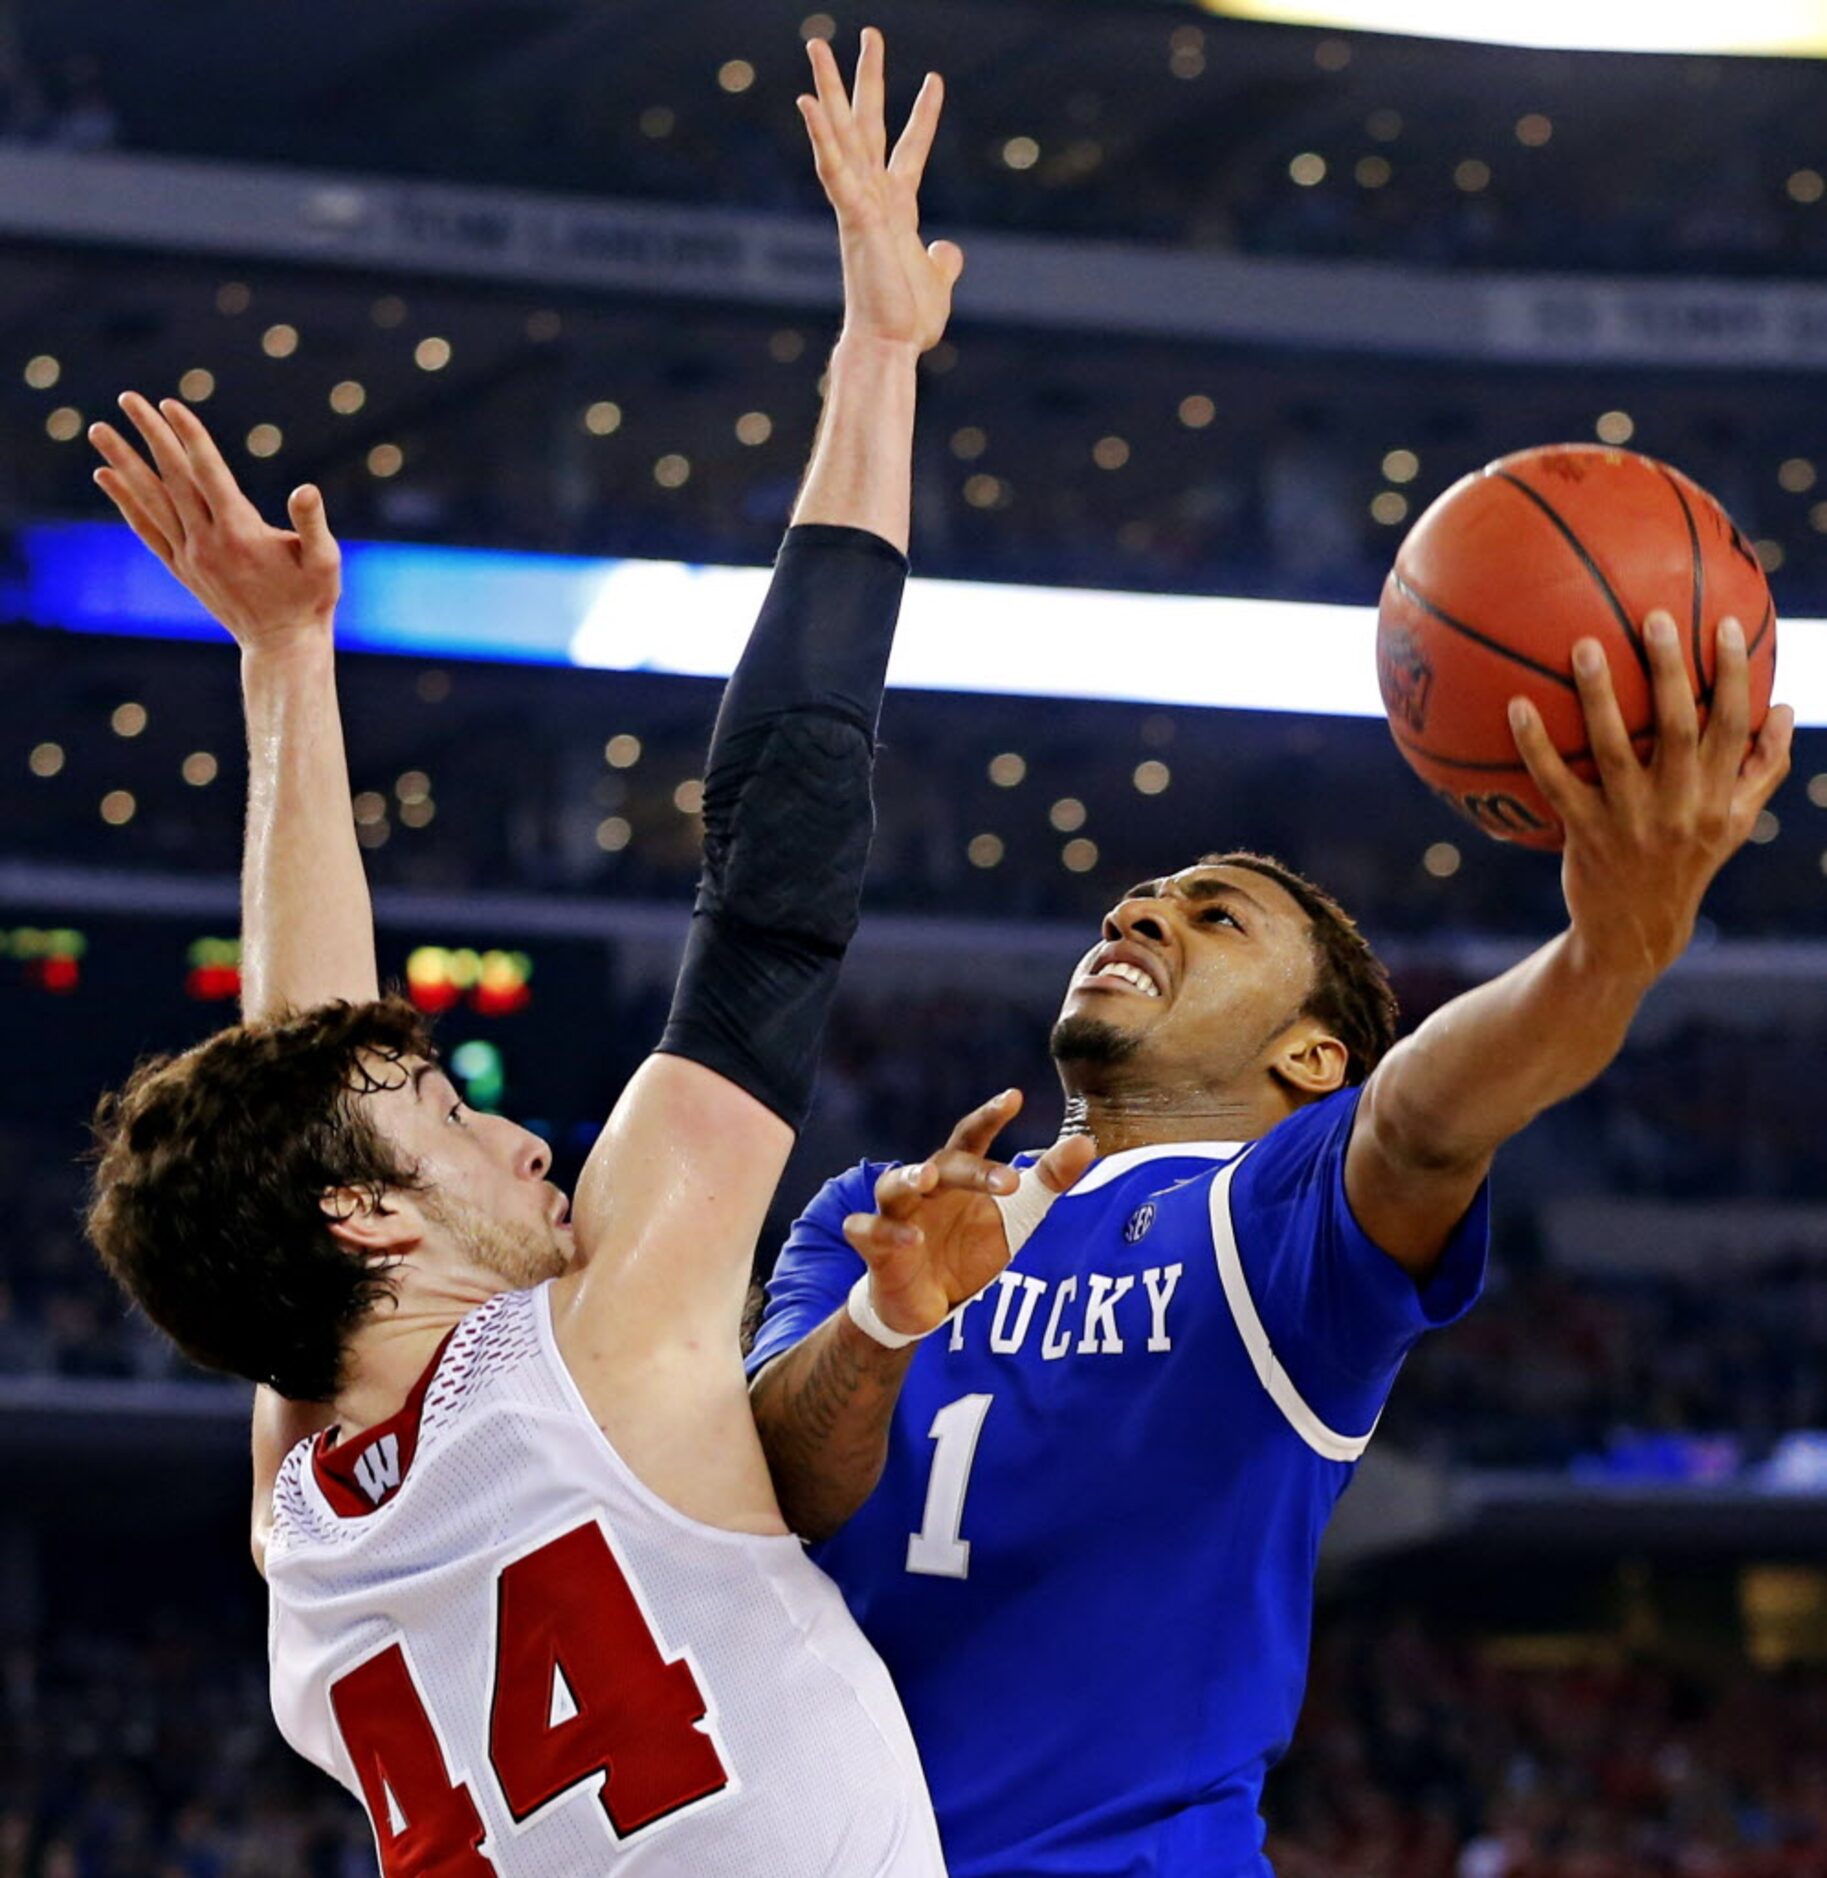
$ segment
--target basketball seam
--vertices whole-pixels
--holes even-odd
[[[1600,566],[1577,534],[1549,501],[1535,489],[1507,470],[1494,466],[1490,473],[1502,479],[1525,497],[1547,517],[1586,569],[1620,626],[1645,675],[1650,672],[1647,657],[1640,635]]]
[[[1755,655],[1774,623],[1774,604],[1773,599],[1767,599],[1765,615],[1755,635],[1747,649],[1747,658]]]
[[[1457,758],[1421,745],[1402,735],[1391,724],[1391,735],[1405,753],[1445,767],[1483,774],[1527,773],[1527,766],[1519,760],[1499,762]],[[1569,764],[1596,760],[1589,745],[1578,750],[1561,753],[1562,761]],[[1654,728],[1646,728],[1629,734],[1632,746],[1655,737]]]
[[[1416,588],[1398,569],[1390,576],[1398,592],[1438,622],[1471,641],[1571,691],[1578,689],[1572,678],[1484,634],[1448,613]]]
[[[1657,462],[1656,467],[1680,503],[1690,547],[1691,581],[1691,604],[1690,633],[1695,679],[1700,705],[1709,708],[1712,701],[1712,687],[1706,683],[1702,641],[1702,628],[1704,609],[1705,575],[1704,563],[1693,513],[1684,491],[1665,465]]]

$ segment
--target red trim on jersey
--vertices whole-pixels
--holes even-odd
[[[348,1441],[339,1441],[334,1428],[319,1434],[310,1456],[316,1480],[332,1510],[342,1517],[364,1517],[390,1502],[404,1483],[415,1455],[426,1395],[453,1336],[454,1330],[445,1337],[398,1412]]]

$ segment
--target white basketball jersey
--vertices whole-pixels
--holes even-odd
[[[365,1802],[388,1878],[944,1878],[937,1833],[912,1737],[886,1671],[830,1583],[793,1540],[712,1529],[669,1507],[633,1476],[590,1415],[557,1349],[547,1287],[501,1295],[462,1321],[400,1415],[346,1444],[301,1443],[281,1468],[269,1548],[271,1692],[279,1727],[291,1744]]]

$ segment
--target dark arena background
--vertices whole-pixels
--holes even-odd
[[[995,1089],[1024,1087],[1032,1142],[1059,1119],[1044,1039],[1069,968],[1127,883],[1236,844],[1282,855],[1335,890],[1391,960],[1410,1023],[1560,928],[1555,862],[1489,842],[1429,796],[1393,749],[1376,697],[1371,609],[1406,524],[1464,472],[1535,442],[1602,439],[1675,461],[1728,505],[1769,573],[1784,626],[1776,692],[1800,717],[1794,774],[1712,894],[1694,948],[1651,998],[1617,1067],[1501,1159],[1492,1295],[1412,1360],[1329,1540],[1305,1717],[1268,1791],[1271,1854],[1284,1878],[1820,1878],[1827,1865],[1827,619],[1827,13],[1816,0],[1716,8],[1337,5],[1309,10],[1056,0],[883,0],[867,15],[758,0],[0,1],[0,1796],[0,1878],[353,1878],[376,1868],[359,1809],[282,1746],[265,1707],[264,1599],[245,1547],[247,1390],[188,1369],[118,1301],[78,1230],[88,1111],[139,1054],[195,1041],[234,1014],[243,757],[235,658],[93,490],[85,429],[125,386],[191,400],[271,518],[295,483],[317,480],[349,553],[342,675],[358,829],[376,891],[383,968],[429,1011],[470,1098],[547,1134],[565,1182],[663,1017],[696,869],[704,740],[807,455],[839,306],[835,245],[794,110],[806,37],[886,30],[896,111],[929,65],[951,88],[923,214],[970,256],[951,335],[924,363],[910,599],[885,727],[871,885],[816,1103],[760,1258],[819,1180],[865,1155],[919,1155]]]

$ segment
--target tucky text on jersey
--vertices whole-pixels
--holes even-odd
[[[1051,1282],[1032,1273],[1005,1269],[994,1285],[958,1307],[950,1316],[949,1352],[965,1351],[968,1338],[987,1337],[989,1351],[999,1355],[1020,1355],[1032,1335],[1038,1334],[1041,1359],[1054,1362],[1070,1355],[1121,1355],[1133,1348],[1156,1354],[1172,1351],[1168,1316],[1185,1266],[1178,1262],[1114,1276],[1095,1272],[1065,1275]]]

